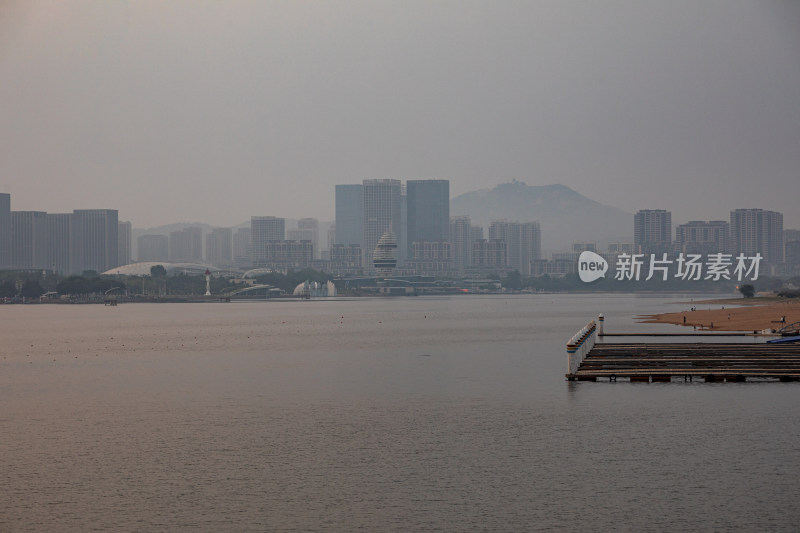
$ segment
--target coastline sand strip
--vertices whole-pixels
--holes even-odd
[[[640,316],[639,321],[643,323],[666,323],[680,325],[700,330],[727,331],[760,331],[766,329],[778,329],[784,325],[800,322],[800,301],[789,301],[740,307],[730,307],[723,299],[715,304],[721,307],[716,309],[699,309],[691,312],[691,307],[684,311]]]

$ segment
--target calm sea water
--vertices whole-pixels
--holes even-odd
[[[412,298],[212,304],[133,304],[117,306],[0,306],[0,467],[0,531],[535,531],[797,530],[800,519],[800,385],[772,383],[702,384],[567,383],[564,341],[599,312],[606,313],[608,330],[649,331],[673,327],[635,324],[634,315],[664,311],[675,298],[616,295],[537,295],[524,297]]]

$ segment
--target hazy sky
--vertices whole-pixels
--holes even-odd
[[[714,0],[666,1],[376,1],[362,2],[122,0],[72,1],[1,0],[0,11],[0,192],[12,193],[12,210],[70,211],[76,208],[115,208],[137,228],[187,220],[230,226],[256,215],[334,219],[334,185],[376,178],[451,180],[451,196],[517,179],[532,184],[563,183],[594,199],[632,212],[645,207],[671,209],[675,224],[694,219],[727,219],[732,208],[757,207],[783,211],[785,227],[800,228],[800,2]]]

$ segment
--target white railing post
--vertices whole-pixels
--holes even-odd
[[[566,345],[568,357],[567,365],[568,367],[568,375],[573,376],[575,375],[581,363],[594,345],[595,341],[596,323],[591,321],[571,338]]]

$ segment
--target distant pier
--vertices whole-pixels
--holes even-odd
[[[615,382],[619,378],[643,382],[691,381],[699,379],[709,382],[740,382],[752,380],[800,381],[800,343],[771,344],[765,343],[746,343],[688,342],[684,343],[662,342],[600,343],[596,341],[597,336],[602,334],[602,314],[599,329],[594,320],[583,328],[567,343],[568,363],[567,379],[571,381],[596,381],[600,378]],[[606,334],[602,336],[626,336],[647,337],[652,335],[635,333],[631,334]],[[712,335],[706,334],[678,335],[691,337]],[[662,334],[656,334],[652,336],[669,336]]]

